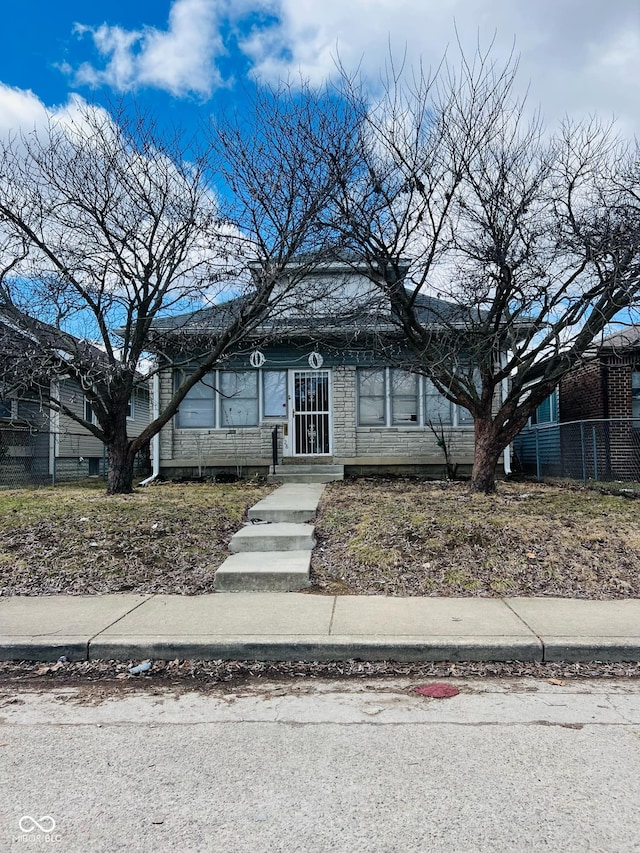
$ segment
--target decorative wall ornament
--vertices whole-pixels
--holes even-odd
[[[322,367],[324,360],[322,355],[315,351],[309,355],[308,360],[309,365],[313,369],[318,369]]]
[[[250,361],[250,365],[254,368],[260,368],[265,364],[266,360],[265,356],[260,350],[256,350],[251,353],[249,361]]]

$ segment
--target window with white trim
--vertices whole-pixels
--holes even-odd
[[[177,426],[181,428],[213,428],[215,424],[215,409],[216,397],[214,385],[215,381],[215,375],[211,373],[205,376],[191,388],[180,404],[177,416]],[[180,382],[179,374],[176,378],[176,385]]]
[[[92,404],[86,396],[84,398],[84,419],[91,424],[98,425],[98,422]],[[134,419],[134,411],[133,396],[128,400],[126,417],[129,421]]]
[[[258,390],[258,371],[212,371],[204,376],[187,394],[180,404],[176,417],[176,426],[181,429],[205,429],[254,426],[258,424],[259,407]],[[182,380],[184,375],[176,370],[175,377],[175,388]]]
[[[399,368],[357,368],[358,405],[358,425],[383,427],[398,426],[426,426],[431,422],[435,426],[439,425],[464,426],[474,423],[471,414],[461,406],[455,406],[441,394],[429,379]]]
[[[263,418],[286,418],[287,414],[287,371],[283,370],[262,370],[263,394]]]
[[[257,371],[220,371],[221,413],[221,425],[225,427],[238,426],[256,426],[258,422],[258,400]]]
[[[358,369],[358,421],[360,425],[375,426],[386,426],[386,413],[386,369],[381,369]]]
[[[430,423],[436,426],[441,425],[451,425],[453,421],[453,407],[451,402],[440,393],[432,381],[423,377],[423,394],[425,418],[426,425]]]
[[[88,423],[93,424],[97,424],[95,413],[92,405],[90,401],[85,396],[84,401],[84,418]]]
[[[417,375],[404,370],[393,368],[390,373],[391,424],[396,425],[415,425],[419,423],[418,408],[418,379]]]
[[[459,426],[468,425],[473,425],[474,421],[473,416],[469,410],[462,406],[457,406],[457,422]]]

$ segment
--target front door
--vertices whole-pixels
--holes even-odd
[[[330,381],[330,370],[295,370],[291,372],[290,411],[291,450],[295,456],[331,455]]]

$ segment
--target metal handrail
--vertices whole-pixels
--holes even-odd
[[[273,428],[271,433],[272,449],[272,461],[274,473],[275,473],[275,469],[278,464],[278,425],[276,424]]]

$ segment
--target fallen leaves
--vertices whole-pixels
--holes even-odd
[[[311,580],[318,592],[347,594],[402,596],[551,596],[590,599],[640,598],[640,572],[639,503],[589,490],[556,485],[500,482],[496,496],[478,496],[469,501],[468,483],[379,477],[328,484],[321,501],[316,526],[319,547],[313,552]]]

